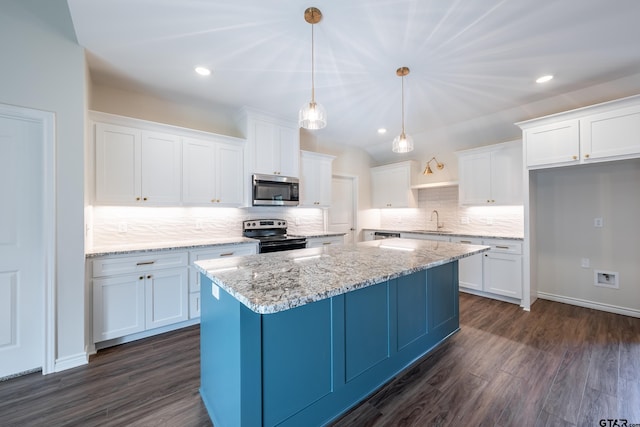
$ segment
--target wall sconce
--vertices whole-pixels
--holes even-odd
[[[427,163],[425,169],[423,173],[423,175],[428,175],[433,173],[432,169],[430,167],[430,163],[434,161],[436,162],[436,166],[438,170],[442,170],[443,169],[445,165],[437,160],[434,156]]]

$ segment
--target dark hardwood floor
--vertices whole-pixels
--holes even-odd
[[[461,331],[434,352],[416,363],[334,423],[333,427],[352,426],[444,426],[448,425],[493,426],[599,426],[599,419],[627,419],[629,424],[640,423],[640,319],[540,300],[527,313],[514,305],[461,293]],[[198,394],[199,378],[199,328],[196,326],[100,351],[87,366],[46,376],[38,373],[0,382],[0,426],[211,426]]]

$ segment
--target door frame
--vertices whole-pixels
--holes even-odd
[[[358,212],[359,182],[359,177],[356,175],[345,174],[339,173],[332,174],[332,178],[340,178],[347,179],[351,181],[353,198],[352,201],[353,225],[354,230],[353,231],[353,243],[357,243],[359,240],[359,235],[360,231],[359,229]],[[326,223],[328,228],[329,223],[328,218],[328,211],[327,214],[327,219]]]
[[[42,145],[43,174],[42,179],[43,196],[42,203],[42,219],[43,233],[42,238],[44,259],[43,260],[43,269],[44,279],[42,308],[43,312],[43,338],[42,371],[43,375],[55,372],[56,338],[56,288],[55,275],[56,271],[55,258],[55,251],[56,233],[55,229],[56,219],[55,203],[56,197],[56,183],[55,162],[56,144],[55,113],[0,103],[0,115],[13,119],[24,120],[39,123],[42,127],[41,141]]]

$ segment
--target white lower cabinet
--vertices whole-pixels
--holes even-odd
[[[93,343],[116,338],[184,321],[189,318],[188,307],[187,252],[151,252],[144,255],[129,256],[125,255],[107,256],[92,260],[93,292]]]
[[[481,291],[483,290],[483,254],[479,254],[460,259],[458,263],[459,267],[459,286],[462,288],[471,289]],[[452,237],[450,242],[467,244],[482,245],[482,239],[474,238],[456,237]]]
[[[340,235],[341,236],[328,236],[307,238],[306,248],[311,248],[327,246],[332,245],[344,245],[344,236]]]
[[[239,256],[256,254],[258,249],[257,243],[245,243],[239,244],[223,245],[201,249],[189,250],[189,318],[191,319],[200,317],[201,298],[200,297],[200,275],[193,264],[196,261],[210,259],[223,258]]]
[[[508,241],[493,241],[482,241],[486,245],[491,245],[491,251],[484,253],[483,273],[484,291],[517,299],[522,299],[522,244]]]

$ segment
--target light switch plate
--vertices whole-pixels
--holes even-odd
[[[595,217],[597,218],[594,218],[594,227],[598,228],[602,228],[603,226],[603,218],[599,217]]]

